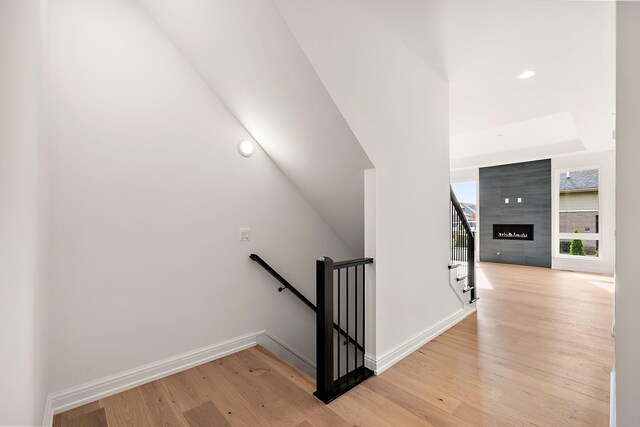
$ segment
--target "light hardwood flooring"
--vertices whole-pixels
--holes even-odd
[[[259,346],[57,415],[54,421],[55,427],[78,426],[183,426],[187,427],[287,425],[296,426],[389,425],[398,426],[607,426],[609,407],[609,375],[614,359],[614,344],[610,334],[613,279],[603,276],[525,267],[482,263],[478,269],[479,311],[378,376],[373,377],[329,405],[324,405],[311,395],[315,388],[313,381]]]

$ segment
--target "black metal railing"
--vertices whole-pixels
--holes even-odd
[[[373,371],[365,367],[366,343],[366,284],[365,275],[366,265],[373,263],[372,257],[340,262],[334,262],[330,257],[323,257],[316,262],[316,296],[317,306],[316,342],[317,364],[316,375],[317,389],[314,395],[327,404],[373,375]],[[338,330],[344,330],[350,339],[345,341],[337,333],[334,325],[338,325]]]
[[[475,232],[471,227],[457,198],[452,188],[450,190],[451,199],[450,212],[451,217],[450,262],[449,268],[457,268],[457,281],[466,281],[463,292],[470,292],[470,304],[477,301],[475,273]]]
[[[273,276],[276,280],[282,284],[282,286],[278,288],[278,292],[288,290],[314,312],[317,313],[317,307],[289,282],[257,254],[251,254],[250,259],[256,262],[264,269]],[[357,342],[359,341],[348,335],[347,331],[343,329],[336,323],[334,323],[333,327],[336,332],[352,345],[356,346],[360,351],[364,351],[364,347]]]

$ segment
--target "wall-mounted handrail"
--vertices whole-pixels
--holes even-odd
[[[278,291],[282,293],[282,290],[287,289],[293,293],[294,295],[315,312],[317,307],[292,285],[285,279],[274,269],[259,256],[256,254],[251,254],[249,258],[256,262],[282,284],[284,288],[279,288]]]
[[[299,291],[257,254],[251,254],[249,258],[257,263],[283,285],[277,290],[281,292],[285,289],[290,291],[299,299],[313,311],[317,313],[317,307]],[[348,335],[346,331],[339,327],[339,325],[334,323],[334,329],[335,329],[352,344],[356,345],[359,350],[364,350],[362,346],[352,337]],[[370,259],[371,261],[366,263],[374,262]],[[354,262],[360,260],[353,260]]]

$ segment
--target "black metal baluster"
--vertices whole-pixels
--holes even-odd
[[[338,276],[338,326],[337,349],[337,378],[339,379],[341,375],[341,344],[342,340],[341,333],[342,328],[341,327],[341,270],[339,269],[337,270]]]
[[[453,258],[457,263],[458,259],[458,248],[456,248],[456,240],[458,237],[458,229],[457,231],[458,223],[458,215],[456,212],[455,207],[453,210],[453,225],[452,229],[453,233]]]
[[[458,261],[460,260],[459,255],[459,216],[457,212],[457,210],[455,214],[456,220],[456,238],[455,242],[456,248],[456,261]]]
[[[454,237],[453,232],[453,226],[454,222],[453,215],[454,208],[452,203],[451,205],[451,209],[450,216],[451,224],[450,237],[451,235],[450,242],[450,251],[451,263],[454,264],[454,257],[453,252],[454,246],[453,241]]]
[[[362,354],[363,366],[365,365],[366,345],[366,300],[365,291],[366,293],[366,282],[365,277],[366,265],[363,265],[363,271],[362,275],[363,285],[362,295],[363,305],[362,311],[363,321],[362,329],[363,329],[362,333],[363,337],[362,350]]]
[[[464,266],[465,264],[464,271],[464,275],[467,276],[467,258],[466,253],[467,255],[466,246],[466,236],[467,234],[466,227],[461,227],[463,228],[462,233],[462,243],[463,247],[461,248],[462,252],[462,256],[464,260]]]
[[[357,295],[358,285],[357,274],[358,266],[355,266],[355,294],[354,296],[355,310],[355,358],[354,367],[357,368],[358,358],[358,299]]]
[[[346,370],[345,374],[349,374],[349,341],[348,337],[349,337],[349,299],[349,269],[347,266],[346,271],[346,324],[347,322],[346,329],[347,340],[346,353]]]
[[[461,262],[460,251],[460,217],[458,212],[456,212],[456,233],[457,237],[456,242],[457,260]]]

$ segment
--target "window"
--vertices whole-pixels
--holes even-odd
[[[587,169],[572,171],[561,171],[559,177],[559,216],[558,220],[559,230],[559,244],[558,251],[559,255],[599,258],[600,244],[600,207],[599,184],[599,169]]]
[[[477,211],[477,206],[476,181],[465,181],[463,182],[452,183],[452,187],[457,198],[460,203],[466,218],[472,230],[476,231]]]

